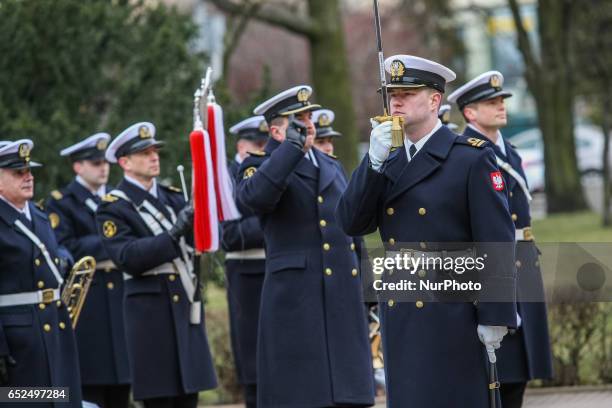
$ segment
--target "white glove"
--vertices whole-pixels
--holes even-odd
[[[492,326],[478,325],[477,330],[478,336],[480,340],[485,346],[487,349],[487,351],[497,349],[501,346],[501,342],[503,338],[508,332],[508,328],[505,326]]]
[[[392,139],[391,132],[392,122],[389,121],[378,124],[379,123],[371,119],[372,129],[370,139],[369,155],[370,161],[374,170],[378,171],[386,160],[388,158],[392,144]]]

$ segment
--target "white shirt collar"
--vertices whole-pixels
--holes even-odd
[[[416,145],[415,146],[417,150],[415,154],[416,155],[429,139],[430,137],[442,127],[442,122],[438,119],[437,123],[431,131],[415,143],[411,142],[408,138],[405,138],[405,142],[404,144],[408,160],[409,162],[411,159],[409,150],[412,145]]]
[[[498,137],[496,142],[495,143],[499,148],[504,155],[506,155],[506,149],[504,141],[501,133],[498,129],[497,133]],[[477,132],[488,140],[490,141],[480,130],[473,125],[471,124],[466,125],[469,127],[473,130]]]
[[[23,209],[20,209],[7,200],[5,197],[0,194],[0,199],[4,201],[5,202],[19,213],[24,215],[29,221],[32,221],[32,219],[29,207],[29,202],[26,201],[26,203]]]
[[[314,147],[311,147],[311,148],[309,151],[305,153],[305,158],[311,161],[312,162],[314,166],[318,168],[318,163],[313,151]]]
[[[237,152],[234,158],[234,159],[238,164],[242,164],[243,160]]]
[[[156,180],[154,177],[153,182],[153,183],[150,189],[151,190],[147,190],[144,185],[143,185],[138,181],[124,174],[124,178],[129,182],[135,185],[143,190],[148,191],[150,194],[156,198],[158,198],[158,193]]]
[[[75,179],[80,184],[89,191],[91,192],[91,188],[89,185],[81,176],[77,175]],[[106,194],[106,185],[102,185],[102,186],[93,194],[103,198]]]

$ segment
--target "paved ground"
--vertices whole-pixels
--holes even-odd
[[[603,386],[601,387],[566,387],[539,389],[528,389],[523,408],[612,408],[612,386]],[[385,408],[385,403],[384,398],[379,398],[375,408]],[[243,408],[243,405],[226,405],[224,406],[218,406],[215,408]]]

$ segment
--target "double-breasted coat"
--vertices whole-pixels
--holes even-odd
[[[243,162],[239,179],[238,200],[242,214],[251,212],[260,215],[264,233],[266,249],[266,273],[262,293],[258,347],[258,407],[326,407],[338,405],[370,406],[374,401],[372,367],[355,240],[343,233],[335,220],[334,211],[336,204],[346,185],[344,173],[337,160],[313,149],[318,167],[305,158],[304,152],[287,142],[280,143],[270,138],[262,155],[252,155]]]

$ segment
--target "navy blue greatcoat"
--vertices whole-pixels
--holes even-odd
[[[241,384],[253,384],[257,383],[256,362],[257,338],[262,286],[265,274],[265,259],[226,259],[226,276],[230,317],[230,333],[235,362],[239,380]],[[222,249],[228,253],[264,248],[264,235],[258,216],[247,216],[237,220],[229,221],[222,223]],[[236,179],[238,175],[240,164],[233,160],[229,166],[230,174]]]
[[[95,273],[75,331],[79,353],[82,383],[86,385],[106,385],[129,384],[131,381],[125,334],[123,311],[124,285],[122,272],[115,268],[99,268]],[[58,242],[69,250],[75,260],[89,255],[94,257],[98,263],[109,261],[109,257],[102,244],[102,240],[97,231],[94,209],[86,206],[86,199],[97,205],[101,200],[75,180],[61,190],[61,195],[56,193],[47,201],[46,209],[51,219]]]
[[[335,220],[334,211],[337,201],[346,187],[346,179],[339,162],[313,148],[319,169],[304,157],[304,152],[287,142],[281,144],[270,138],[262,156],[249,156],[242,165],[238,195],[241,213],[252,211],[260,215],[266,243],[266,276],[263,284],[258,345],[258,407],[310,408],[346,405],[368,406],[374,403],[372,367],[357,256],[354,240],[342,232]]]
[[[516,246],[517,284],[518,312],[522,320],[521,327],[505,337],[502,343],[502,347],[498,353],[498,371],[501,382],[524,382],[534,379],[547,379],[552,377],[552,355],[549,336],[546,306],[545,302],[532,302],[537,298],[544,299],[544,294],[541,270],[539,266],[538,251],[535,241],[518,241]],[[518,230],[531,226],[531,220],[528,199],[516,179],[502,169],[502,173],[507,184],[509,206],[515,226]],[[497,145],[493,145],[494,152],[500,159],[509,164],[526,180],[522,165],[522,161],[516,150],[508,141],[504,140],[506,156]],[[468,126],[464,132],[465,136],[486,140],[485,136]],[[522,297],[529,298],[530,302],[520,301]]]
[[[444,126],[435,132],[409,163],[404,146],[393,151],[379,172],[371,168],[368,154],[354,173],[337,207],[337,219],[346,233],[356,236],[371,233],[378,229],[387,250],[399,250],[401,243],[418,243],[421,251],[445,249],[444,243],[504,242],[512,245],[514,234],[505,192],[494,188],[490,174],[498,171],[491,148],[473,146]],[[380,305],[387,386],[387,403],[390,408],[488,408],[488,374],[484,347],[477,337],[477,324],[515,326],[516,310],[514,301],[496,303],[474,302],[429,302],[425,301],[395,302],[391,300]],[[512,255],[501,265],[497,265],[495,271],[486,271],[487,284],[513,294],[515,281]]]
[[[10,355],[17,364],[8,367],[9,386],[22,387],[70,387],[70,403],[49,403],[31,404],[37,407],[81,407],[81,387],[77,349],[74,335],[66,308],[59,300],[48,304],[38,304],[0,307],[0,355],[5,356]],[[18,216],[40,240],[46,247],[53,261],[59,266],[59,248],[46,214],[28,203],[32,219],[31,224],[14,209],[5,202],[0,199],[0,295],[37,291],[37,290],[58,288],[58,282],[45,260],[41,251],[14,223]],[[20,406],[31,406],[27,404],[16,404]]]
[[[178,396],[213,388],[217,385],[205,328],[203,311],[201,324],[193,325],[189,323],[190,305],[179,277],[175,274],[168,275],[142,276],[146,272],[172,260],[180,255],[180,249],[166,231],[155,237],[132,204],[139,206],[146,199],[170,220],[171,216],[166,206],[170,206],[177,215],[185,204],[182,194],[158,185],[158,199],[130,182],[124,180],[116,187],[129,197],[132,203],[113,196],[101,204],[96,215],[99,233],[103,236],[103,244],[114,263],[132,277],[125,282],[125,300],[124,309],[129,357],[132,369],[134,398],[138,400],[151,398]],[[104,235],[104,223],[115,225],[116,230],[111,234]]]

